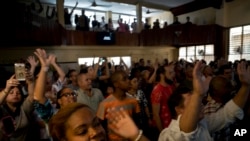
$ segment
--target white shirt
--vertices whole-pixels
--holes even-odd
[[[96,112],[99,106],[100,102],[102,102],[102,100],[104,100],[103,94],[102,93],[99,89],[95,88],[92,88],[91,90],[92,96],[88,96],[88,94],[86,92],[79,88],[77,91],[78,95],[77,98],[77,102],[80,103],[88,105],[90,108]]]
[[[181,115],[178,116],[177,120],[173,119],[172,120],[168,128],[165,128],[160,134],[158,141],[209,141],[213,141],[212,136],[211,138],[210,133],[212,133],[221,129],[227,125],[233,122],[238,118],[238,119],[242,119],[244,115],[243,110],[231,100],[230,101],[226,103],[226,105],[215,113],[212,114],[208,116],[206,116],[198,123],[197,128],[193,131],[189,133],[186,133],[182,131],[180,131],[180,127],[179,124]]]

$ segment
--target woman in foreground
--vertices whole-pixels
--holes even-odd
[[[49,123],[49,128],[53,141],[107,141],[106,134],[104,129],[92,110],[86,105],[77,103],[72,103],[59,110],[57,114],[53,116]],[[128,141],[148,141],[148,139],[142,135],[142,131],[137,128],[135,124],[129,116],[124,110],[115,111],[111,108],[106,116],[113,123],[109,123],[110,128],[119,135],[128,139]]]

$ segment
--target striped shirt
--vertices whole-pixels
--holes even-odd
[[[118,109],[122,108],[129,113],[130,117],[131,116],[136,113],[139,113],[140,111],[140,109],[137,100],[133,97],[126,95],[126,98],[122,100],[120,100],[116,99],[113,95],[109,95],[107,98],[100,103],[97,113],[97,117],[101,119],[101,120],[105,120],[105,115],[107,114],[107,110],[113,108],[115,108],[115,110],[120,110]],[[108,128],[108,136],[110,141],[124,141],[127,139],[123,139],[125,138],[119,136],[110,130]]]

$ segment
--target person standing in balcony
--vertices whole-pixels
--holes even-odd
[[[75,5],[71,11],[70,13],[68,9],[69,8],[64,8],[64,18],[65,28],[67,29],[72,27],[71,18],[72,15],[74,11],[78,4],[78,0]]]
[[[144,27],[145,31],[146,30],[151,28],[151,26],[148,19],[146,17]]]
[[[89,18],[85,15],[85,11],[86,10],[82,9],[82,14],[79,18],[79,30],[85,31],[89,31]]]

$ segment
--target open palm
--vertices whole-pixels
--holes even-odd
[[[128,114],[127,112],[122,109],[120,110],[109,110],[107,115],[106,116],[109,121],[109,128],[114,132],[119,135],[125,138],[131,139],[132,138],[138,135],[139,131],[137,127],[131,118]]]

